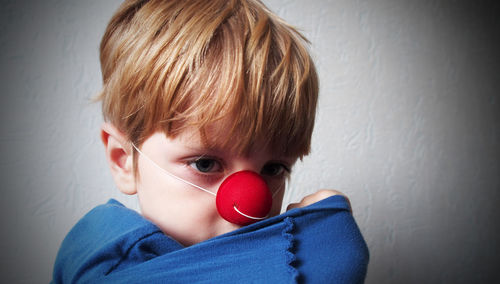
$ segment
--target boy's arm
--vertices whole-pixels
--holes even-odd
[[[300,282],[313,283],[362,283],[365,277],[368,261],[368,250],[360,232],[350,212],[349,202],[342,196],[336,195],[325,199],[305,207],[292,209],[283,214],[242,228],[192,246],[168,253],[131,267],[110,273],[99,280],[106,281],[120,281],[130,283],[150,281],[156,282],[167,280],[174,283],[199,282],[207,281],[221,283],[253,283],[262,281],[280,283]],[[303,202],[315,198],[313,196]]]
[[[298,260],[296,267],[300,274],[300,282],[311,283],[363,283],[366,274],[369,257],[368,249],[352,215],[351,205],[347,197],[338,191],[332,190],[321,190],[316,193],[307,196],[299,203],[290,205],[286,210],[291,210],[297,208],[301,215],[295,215],[296,232],[295,236],[297,241],[296,256]]]

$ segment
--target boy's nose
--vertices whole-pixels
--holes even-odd
[[[256,173],[260,173],[261,170],[260,165],[260,164],[253,163],[249,161],[243,160],[242,161],[238,161],[233,164],[230,170],[231,170],[232,173],[247,171],[255,172]]]
[[[243,226],[251,224],[263,219],[267,218],[272,206],[272,195],[264,179],[258,173],[248,170],[244,170],[232,174],[225,179],[220,186],[217,192],[216,201],[216,206],[219,213],[224,219],[232,223]]]

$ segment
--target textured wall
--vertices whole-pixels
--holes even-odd
[[[302,31],[310,40],[321,78],[321,95],[318,120],[313,139],[313,153],[295,168],[286,201],[294,201],[320,188],[336,188],[350,196],[357,221],[370,247],[371,257],[367,283],[447,283],[492,282],[500,280],[494,273],[499,266],[500,168],[500,114],[499,29],[498,10],[487,2],[443,1],[339,0],[329,1],[267,0],[269,7]],[[3,183],[0,207],[2,224],[1,251],[2,280],[13,282],[48,282],[57,249],[68,230],[90,208],[111,198],[116,198],[137,209],[136,200],[120,195],[114,187],[106,166],[98,131],[101,121],[99,105],[89,102],[100,89],[100,78],[97,47],[105,25],[120,1],[2,1],[0,10],[1,140],[0,172]]]

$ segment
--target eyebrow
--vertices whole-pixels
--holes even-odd
[[[184,144],[185,147],[192,151],[197,152],[203,153],[203,155],[204,155],[214,154],[218,156],[222,156],[228,151],[222,151],[224,150],[214,147],[208,147],[189,144]]]
[[[227,155],[228,151],[223,149],[219,146],[215,145],[214,147],[208,147],[204,145],[201,141],[197,141],[193,142],[191,139],[187,139],[184,144],[185,147],[192,151],[202,153],[201,157],[206,156],[215,156],[223,158]],[[283,156],[273,156],[271,151],[269,161],[275,161],[284,162],[288,164],[291,169],[294,166],[298,158]],[[243,156],[249,156],[252,154],[250,153],[242,155]]]

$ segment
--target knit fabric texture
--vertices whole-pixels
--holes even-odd
[[[98,206],[85,215],[72,229],[63,241],[54,266],[53,283],[217,283],[363,283],[366,273],[369,256],[366,244],[350,212],[347,200],[341,196],[333,196],[303,208],[294,209],[282,214],[185,248],[178,242],[164,234],[159,228],[136,212],[125,207],[116,200],[111,200],[106,204]]]

